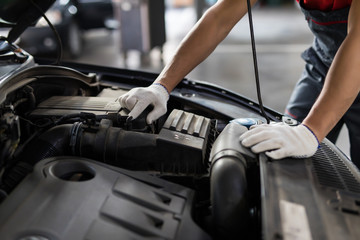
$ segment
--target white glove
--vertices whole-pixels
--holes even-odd
[[[314,155],[319,146],[319,142],[317,138],[311,130],[303,124],[293,127],[290,126],[283,123],[276,123],[274,124],[265,124],[252,126],[249,131],[240,136],[240,141],[244,147],[251,147],[251,150],[255,153],[265,152],[266,155],[274,159],[279,159],[287,157],[304,158]]]
[[[129,117],[136,119],[149,105],[153,105],[153,110],[147,115],[146,122],[150,124],[161,116],[166,113],[167,109],[167,102],[169,98],[169,94],[165,87],[159,84],[153,84],[148,87],[141,87],[135,88],[131,90],[127,93],[119,97],[119,101],[121,106],[130,110]]]

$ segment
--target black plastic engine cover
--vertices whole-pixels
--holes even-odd
[[[117,113],[120,111],[121,107],[118,101],[116,101],[116,98],[107,97],[94,97],[72,96],[54,96],[40,103],[35,110],[31,113],[31,117],[57,116],[60,116],[82,112],[93,113],[97,115],[103,115],[113,113]]]
[[[87,159],[71,157],[57,157],[43,160],[36,165],[34,170],[11,194],[0,207],[0,235],[2,240],[11,239],[119,239],[209,239],[208,235],[194,223],[190,214],[194,196],[193,190],[157,178],[144,173],[130,171],[113,167]]]

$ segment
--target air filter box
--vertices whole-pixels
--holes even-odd
[[[215,128],[215,124],[211,119],[191,113],[175,109],[169,116],[159,134],[157,141],[157,145],[159,149],[165,166],[171,163],[173,170],[183,173],[196,173],[203,172],[208,166],[208,155],[210,150],[210,146],[213,140],[212,136]]]

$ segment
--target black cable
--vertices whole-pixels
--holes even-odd
[[[57,57],[55,62],[53,63],[58,66],[62,58],[62,54],[63,50],[61,39],[56,29],[52,24],[43,11],[33,0],[30,0],[30,1],[36,9],[40,12],[42,16],[46,21],[49,26],[53,32],[56,38],[57,42]]]
[[[257,61],[257,57],[256,50],[254,33],[253,26],[252,17],[250,0],[247,0],[248,13],[249,19],[250,32],[252,49],[254,66],[255,76],[257,93],[258,101],[261,112],[264,118],[266,119],[267,123],[270,123],[270,120],[265,111],[263,106],[261,94],[259,77]]]

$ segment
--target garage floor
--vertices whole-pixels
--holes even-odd
[[[307,48],[312,41],[312,35],[300,10],[293,4],[280,7],[255,7],[253,11],[253,18],[257,50],[257,54],[263,101],[265,105],[279,112],[283,111],[291,92],[301,73],[304,64],[300,56],[301,52]],[[126,60],[121,50],[120,36],[117,31],[110,32],[105,30],[87,32],[86,37],[84,54],[75,61],[84,63],[143,70],[154,72],[160,72],[164,63],[168,61],[181,40],[194,24],[196,20],[195,8],[167,8],[165,15],[166,23],[167,42],[163,47],[163,63],[161,60],[161,54],[159,49],[153,49],[149,54],[149,61],[141,61],[140,53],[135,51],[129,51]],[[209,58],[202,63],[187,76],[189,78],[214,83],[237,92],[252,99],[257,99],[256,94],[253,64],[248,23],[248,17],[246,16],[234,28],[227,38],[222,42]],[[346,128],[338,141],[338,146],[348,155],[349,147]]]

